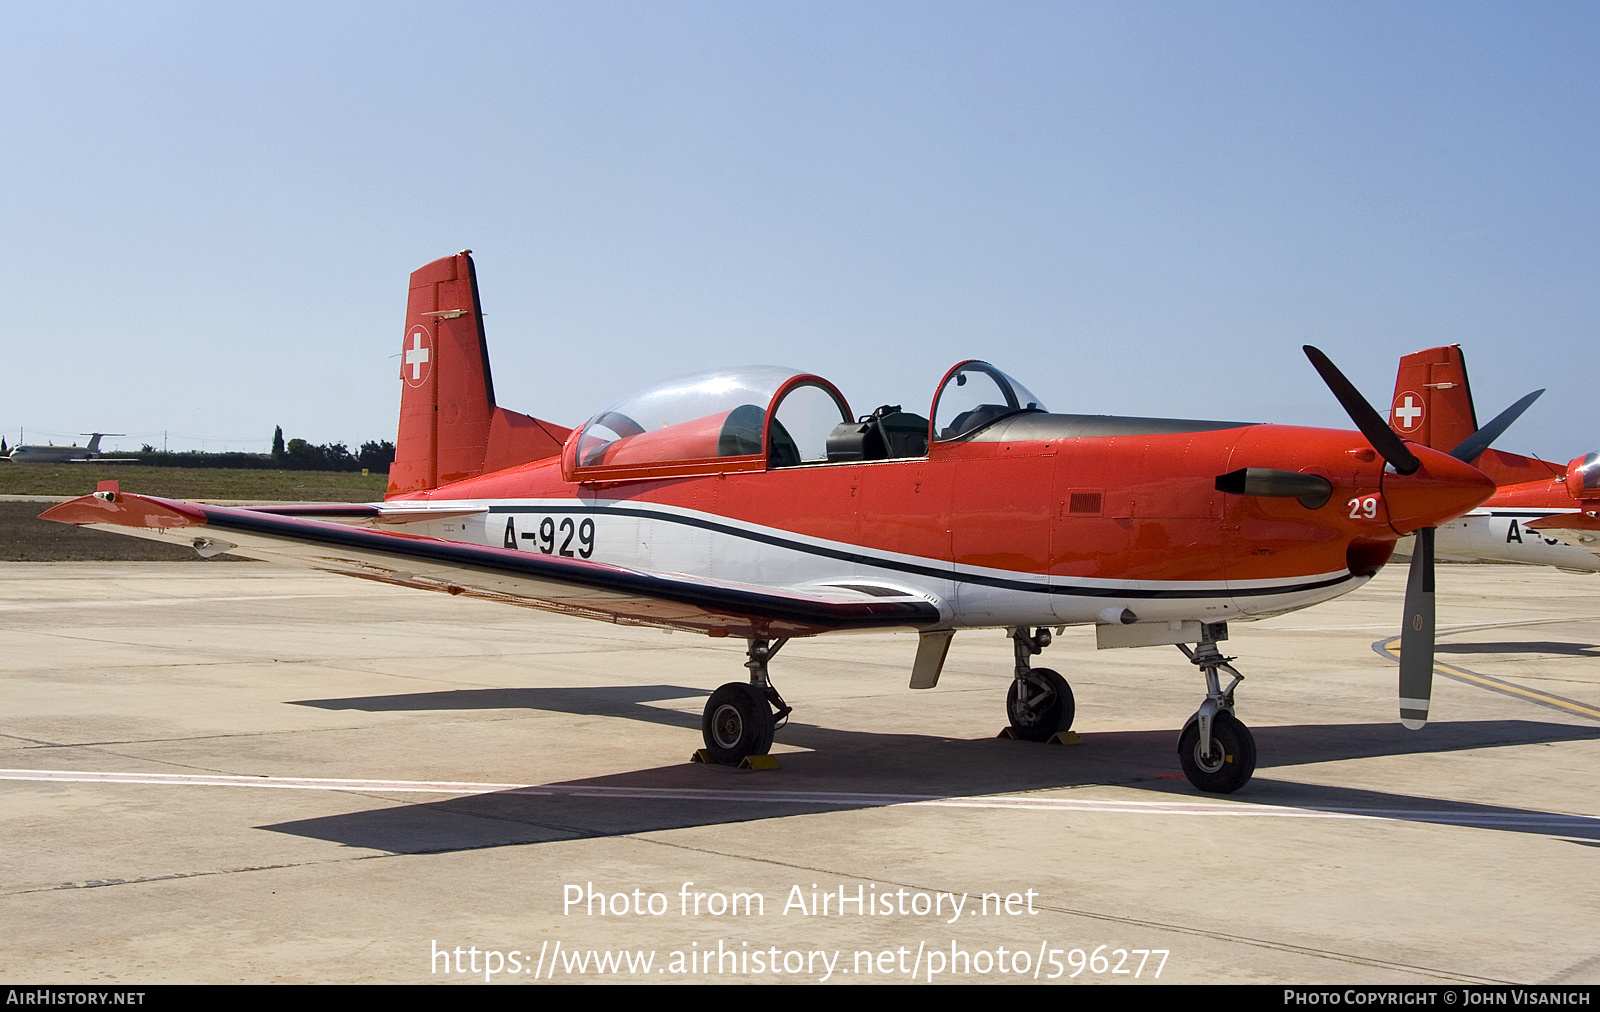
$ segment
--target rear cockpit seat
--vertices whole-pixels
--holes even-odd
[[[835,427],[827,438],[827,458],[829,462],[866,461],[925,456],[928,452],[928,421],[925,417],[902,411],[900,406],[883,405],[857,422],[845,422]]]

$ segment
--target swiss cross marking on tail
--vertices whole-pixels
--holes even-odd
[[[407,333],[404,349],[402,375],[408,385],[414,387],[421,386],[429,376],[431,365],[431,336],[426,327],[419,325],[414,327]]]
[[[1397,397],[1393,407],[1393,417],[1395,426],[1404,431],[1413,431],[1419,426],[1424,412],[1422,400],[1419,395],[1407,391]]]

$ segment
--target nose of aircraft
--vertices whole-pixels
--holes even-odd
[[[1488,499],[1496,491],[1494,481],[1474,467],[1436,450],[1409,443],[1409,448],[1420,461],[1420,466],[1413,474],[1403,475],[1386,469],[1382,481],[1383,493],[1387,504],[1391,528],[1401,534],[1408,534],[1420,528],[1434,527],[1464,514]]]

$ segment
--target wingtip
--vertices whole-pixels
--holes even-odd
[[[157,529],[166,529],[206,525],[205,515],[187,504],[137,495],[100,493],[81,496],[54,506],[39,515],[39,519],[74,525],[102,524]]]

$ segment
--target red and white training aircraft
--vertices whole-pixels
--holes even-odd
[[[1218,650],[1231,622],[1288,613],[1356,590],[1388,560],[1400,536],[1435,527],[1473,509],[1494,490],[1482,472],[1441,452],[1404,443],[1318,350],[1305,349],[1361,432],[1233,422],[1052,414],[1018,381],[983,361],[961,361],[936,386],[927,418],[889,405],[858,416],[827,379],[778,367],[737,368],[681,377],[616,403],[572,431],[495,405],[472,258],[464,251],[413,272],[403,344],[401,421],[389,492],[383,503],[241,509],[129,494],[110,487],[50,509],[44,517],[365,578],[611,621],[747,639],[749,677],[712,692],[702,717],[706,758],[726,763],[765,753],[789,708],[769,680],[769,663],[788,638],[851,630],[909,628],[920,635],[909,678],[913,689],[936,686],[952,635],[961,628],[1008,628],[1015,646],[1007,709],[1014,736],[1042,742],[1069,728],[1075,711],[1071,689],[1058,673],[1030,664],[1063,625],[1094,625],[1099,647],[1177,645],[1205,677],[1206,697],[1179,737],[1183,770],[1200,790],[1233,792],[1250,778],[1257,756],[1252,734],[1234,715],[1238,673]],[[1433,560],[1418,552],[1407,593],[1400,685],[1402,721],[1419,728],[1427,716],[1433,653]]]
[[[1478,468],[1497,482],[1497,490],[1489,500],[1462,517],[1439,526],[1436,537],[1437,558],[1472,561],[1484,560],[1551,566],[1572,572],[1600,572],[1600,453],[1588,453],[1564,465],[1488,447],[1543,391],[1530,393],[1479,429],[1461,346],[1453,345],[1417,351],[1400,359],[1389,424],[1401,437],[1445,452]]]

